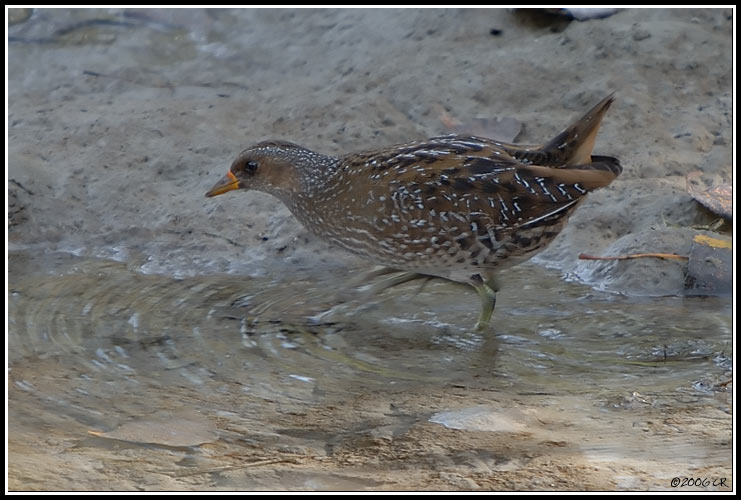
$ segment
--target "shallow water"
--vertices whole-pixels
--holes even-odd
[[[594,291],[529,263],[507,272],[490,332],[472,333],[479,301],[472,289],[439,280],[410,282],[371,296],[354,287],[362,270],[348,270],[348,275],[293,282],[220,275],[180,279],[159,275],[147,275],[118,262],[85,259],[63,254],[11,253],[9,263],[9,381],[10,454],[31,443],[63,459],[66,453],[93,459],[125,444],[127,455],[148,455],[154,449],[181,456],[165,468],[168,478],[215,468],[220,479],[198,484],[205,488],[304,488],[335,489],[373,488],[386,484],[336,478],[331,470],[281,485],[223,476],[228,468],[210,447],[227,446],[230,456],[257,450],[264,454],[287,453],[304,457],[336,457],[338,442],[346,442],[347,433],[399,436],[423,422],[472,431],[519,432],[558,443],[572,436],[591,461],[611,460],[616,456],[656,460],[657,451],[635,435],[635,410],[660,418],[677,411],[712,408],[722,421],[731,409],[723,382],[730,378],[732,323],[729,299],[667,298],[639,300]],[[697,443],[695,435],[680,435],[665,442],[658,455],[669,460],[681,453],[687,463],[725,462],[728,449],[723,443]],[[74,489],[99,489],[100,483],[77,477]],[[188,485],[154,481],[150,488],[182,488]]]

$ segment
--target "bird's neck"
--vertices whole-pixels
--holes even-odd
[[[320,196],[334,185],[333,178],[337,174],[339,166],[339,159],[331,156],[325,155],[308,150],[305,150],[304,155],[294,164],[298,175],[300,195],[311,197]]]
[[[291,187],[289,191],[271,193],[280,199],[302,223],[310,227],[314,225],[314,212],[326,210],[326,204],[332,204],[336,197],[337,184],[337,176],[340,170],[339,158],[325,155],[304,149],[290,160],[292,174],[295,174],[295,181],[290,183]]]

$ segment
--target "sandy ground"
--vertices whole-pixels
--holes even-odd
[[[617,91],[617,100],[605,120],[594,152],[620,157],[625,172],[608,188],[590,195],[555,243],[537,258],[538,264],[554,267],[587,284],[632,295],[682,294],[686,268],[673,261],[586,263],[573,258],[581,252],[597,255],[636,252],[685,252],[696,233],[728,237],[729,223],[717,233],[695,229],[716,219],[685,192],[685,174],[700,169],[705,185],[732,181],[732,11],[728,9],[626,9],[604,19],[570,21],[536,12],[512,10],[268,10],[40,11],[12,11],[8,55],[8,235],[10,250],[37,252],[56,250],[120,261],[143,272],[185,277],[224,272],[254,276],[315,276],[359,262],[311,236],[275,198],[253,192],[207,200],[203,196],[241,149],[266,138],[284,138],[324,153],[339,154],[446,133],[441,111],[459,119],[510,117],[525,124],[519,142],[543,142],[608,93]],[[342,436],[328,457],[289,449],[268,472],[256,472],[250,487],[406,489],[660,489],[662,484],[616,478],[611,465],[596,469],[569,450],[577,435],[552,442],[535,433],[515,438],[476,433],[469,435],[471,452],[459,455],[461,434],[423,422],[402,440],[356,431]],[[57,477],[30,481],[26,474],[36,451],[16,445],[10,487],[75,489]],[[124,478],[118,483],[88,483],[103,488],[219,488],[217,483]],[[327,484],[306,482],[319,469],[333,477]],[[505,449],[518,459],[503,461],[485,450]],[[645,432],[660,435],[671,430],[666,420]],[[319,414],[296,419],[297,429],[323,417]],[[444,456],[454,456],[447,468],[435,465]],[[372,405],[373,394],[354,403]],[[94,476],[93,464],[79,464]],[[699,417],[685,413],[685,423]],[[349,470],[354,479],[341,482]],[[246,473],[237,463],[234,474]],[[725,421],[717,429],[727,433]]]

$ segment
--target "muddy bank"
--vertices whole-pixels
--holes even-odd
[[[622,235],[665,224],[684,226],[707,224],[712,218],[683,193],[686,173],[699,169],[715,182],[731,181],[731,22],[728,10],[624,10],[608,18],[563,24],[508,10],[264,10],[249,11],[36,11],[26,21],[12,26],[9,62],[9,193],[12,203],[10,242],[21,247],[31,245],[123,260],[142,260],[145,271],[194,274],[218,271],[263,274],[287,266],[325,272],[328,249],[299,226],[280,202],[256,192],[206,201],[202,195],[242,148],[266,138],[284,138],[334,155],[445,133],[439,108],[460,120],[481,117],[513,117],[525,124],[520,142],[546,141],[590,105],[614,90],[618,99],[606,118],[595,150],[620,157],[625,169],[617,183],[587,202],[543,260],[560,269],[571,270],[579,252],[598,253]]]

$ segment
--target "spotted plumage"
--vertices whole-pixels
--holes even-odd
[[[614,157],[591,155],[600,122],[614,98],[609,95],[547,144],[539,146],[514,145],[479,137],[451,135],[400,144],[383,149],[336,157],[323,155],[285,141],[265,141],[243,151],[233,163],[228,174],[206,194],[211,197],[238,188],[263,190],[279,198],[310,231],[352,252],[389,267],[471,283],[480,293],[484,307],[477,327],[488,324],[495,298],[494,276],[497,270],[522,262],[545,248],[563,228],[569,216],[590,191],[607,185],[621,173],[621,166]]]

